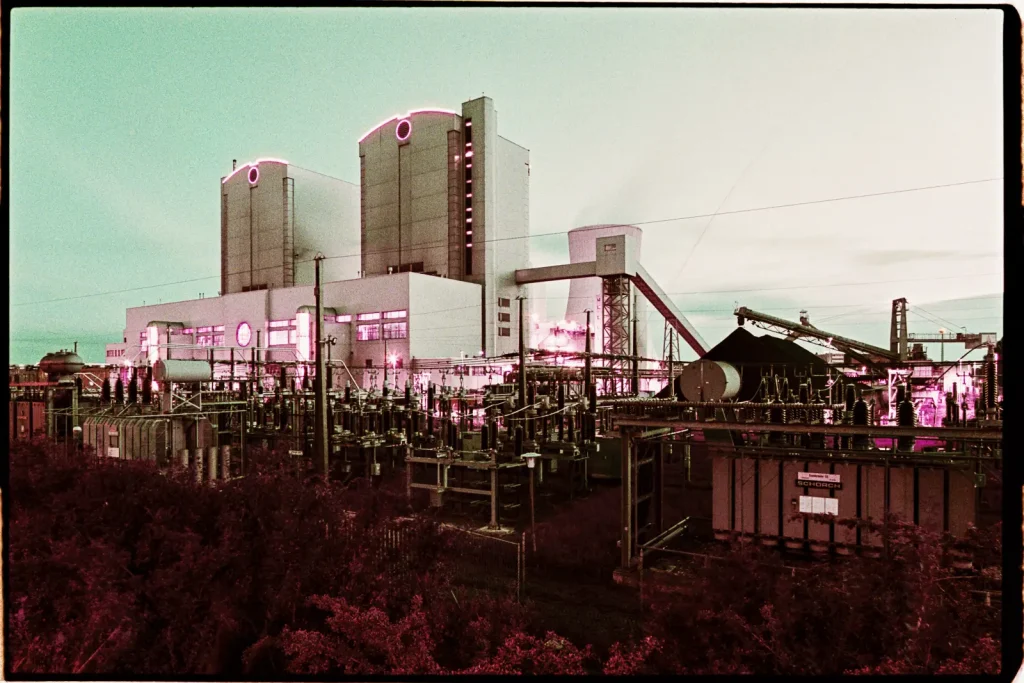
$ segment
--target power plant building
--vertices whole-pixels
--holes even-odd
[[[249,360],[250,351],[257,348],[269,363],[314,360],[314,255],[323,254],[325,334],[333,338],[330,359],[343,360],[360,384],[367,368],[381,368],[387,356],[393,367],[407,367],[412,359],[476,357],[510,353],[519,347],[516,270],[528,267],[529,151],[497,134],[497,116],[491,99],[484,97],[464,103],[460,112],[422,109],[388,119],[359,140],[360,186],[297,167],[279,159],[262,159],[239,166],[221,180],[221,296],[128,309],[122,343],[107,346],[107,358],[130,366],[171,359]]]

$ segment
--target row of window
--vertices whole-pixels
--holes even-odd
[[[357,325],[357,341],[371,341],[383,339],[405,339],[408,335],[406,310],[391,311],[357,314],[356,319],[362,323]],[[295,319],[268,321],[268,347],[294,346],[297,341],[297,325]],[[224,346],[225,342],[224,325],[170,330],[172,334],[196,334],[195,344],[199,346]],[[145,349],[148,345],[148,330],[143,330],[139,336],[140,345]],[[353,316],[349,314],[335,316],[334,321],[340,323],[351,322]]]
[[[358,324],[356,337],[357,341],[374,341],[382,339],[405,339],[408,335],[407,322],[386,322],[382,324],[377,323],[363,324]]]

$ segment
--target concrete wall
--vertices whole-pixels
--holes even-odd
[[[249,167],[242,167],[222,182],[222,294],[240,292],[244,287],[265,284],[269,287],[284,287],[284,180],[288,167],[283,163],[263,161],[257,165],[259,176],[255,185],[248,182]]]
[[[529,150],[499,136],[497,140],[497,159],[491,162],[496,168],[495,177],[497,184],[494,200],[498,203],[494,221],[491,227],[487,253],[490,259],[486,265],[491,286],[487,299],[488,307],[488,321],[493,320],[495,345],[492,354],[508,353],[518,349],[518,324],[519,310],[515,302],[516,297],[527,294],[526,289],[515,284],[515,270],[529,268]],[[495,314],[498,297],[512,299],[511,323],[499,322]],[[510,337],[499,336],[497,330],[502,327],[510,328]],[[527,305],[526,315],[530,314],[531,306]]]
[[[408,141],[402,142],[396,138],[396,129],[401,119],[394,119],[369,134],[359,145],[362,168],[362,216],[361,239],[363,276],[387,274],[389,266],[422,262],[424,271],[448,275],[448,131],[461,129],[461,119],[457,115],[424,111],[409,116],[412,127]]]
[[[412,274],[409,288],[410,310],[411,357],[422,358],[442,358],[459,357],[461,352],[474,356],[481,351],[480,309],[480,285],[443,278]]]
[[[294,166],[288,166],[288,176],[294,180],[293,226],[294,283],[308,285],[315,282],[315,268],[312,259],[318,251],[329,257],[322,262],[324,283],[359,278],[360,264],[359,209],[359,186],[354,184]]]
[[[364,313],[380,313],[388,311],[409,309],[409,273],[378,276],[342,282],[324,284],[325,300],[329,302],[338,314],[348,314],[352,316],[352,322],[338,324],[336,329],[343,332],[348,342],[345,349],[341,346],[342,340],[332,350],[332,358],[346,361],[353,373],[366,367],[366,362],[369,358],[378,370],[382,367],[384,356],[384,341],[356,341],[357,315]],[[396,354],[407,362],[409,339],[393,339],[387,341],[388,352]]]
[[[314,280],[313,256],[319,251],[326,256],[351,256],[344,259],[324,260],[324,281],[355,278],[359,272],[358,213],[358,186],[284,163],[263,161],[256,166],[260,176],[255,184],[249,182],[249,166],[241,167],[222,182],[222,293],[236,293],[248,286],[286,287],[295,284],[312,284]]]

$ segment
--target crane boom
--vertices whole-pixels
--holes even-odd
[[[738,307],[734,312],[740,324],[746,319],[778,328],[791,336],[805,337],[825,341],[838,349],[864,353],[883,361],[899,361],[899,353],[852,339],[830,333],[810,325],[784,319],[762,313],[743,307]]]

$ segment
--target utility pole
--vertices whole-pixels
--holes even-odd
[[[324,481],[328,480],[328,446],[329,436],[327,428],[326,371],[323,334],[323,320],[324,314],[322,284],[322,275],[321,262],[325,257],[319,252],[314,259],[315,265],[315,280],[316,284],[314,290],[316,314],[315,333],[316,372],[314,381],[315,397],[315,418],[314,439],[315,461],[321,465]]]
[[[596,411],[596,406],[592,404],[590,395],[592,378],[592,360],[591,355],[592,351],[591,340],[591,312],[588,308],[586,311],[586,328],[585,351],[584,382],[584,395],[586,398],[588,408],[588,412],[592,413]]]
[[[632,380],[631,393],[635,396],[639,396],[639,359],[638,338],[637,327],[638,329],[637,302],[638,297],[634,295],[633,310],[633,328],[632,341],[633,351]]]
[[[676,335],[676,331],[670,328],[669,331],[669,396],[672,400],[676,400],[676,383],[672,381],[672,361],[673,341],[675,341]]]
[[[524,311],[525,297],[520,296],[516,298],[519,302],[519,381],[518,392],[519,404],[518,409],[523,410],[526,406],[526,373],[525,362],[526,352]]]

